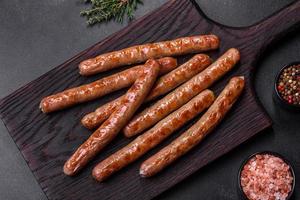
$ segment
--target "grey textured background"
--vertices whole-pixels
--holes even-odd
[[[72,1],[62,0],[43,0],[39,1],[31,0],[0,0],[0,98],[4,97],[23,85],[38,77],[88,47],[126,26],[127,22],[120,24],[113,22],[95,26],[91,28],[86,26],[85,19],[79,16],[79,12],[85,7],[79,0]],[[300,114],[291,113],[280,108],[272,102],[272,90],[274,78],[281,66],[293,61],[300,60],[300,32],[298,29],[268,50],[256,67],[258,69],[255,76],[255,86],[258,97],[274,121],[273,128],[266,131],[201,170],[194,175],[158,197],[158,199],[173,199],[192,200],[197,199],[216,200],[220,199],[227,200],[234,200],[239,199],[237,191],[237,174],[240,164],[248,155],[261,150],[273,150],[286,156],[296,167],[296,175],[300,174],[300,159],[299,155],[300,149]],[[0,200],[45,200],[45,196],[4,126],[0,121]],[[212,0],[208,1],[202,0],[196,0],[204,12],[210,18],[220,23],[232,26],[245,26],[250,25],[266,17],[293,1],[289,0],[276,0],[270,1],[264,0]],[[136,18],[164,4],[167,0],[145,0],[144,5],[139,7],[136,13]],[[294,199],[299,198],[300,189],[297,187]]]

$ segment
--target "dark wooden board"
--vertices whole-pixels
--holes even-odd
[[[271,121],[257,101],[252,85],[252,80],[255,64],[267,46],[292,28],[299,24],[300,16],[300,2],[296,2],[278,13],[259,23],[250,27],[242,28],[233,28],[224,26],[207,19],[193,1],[183,0],[173,0],[146,16],[134,22],[129,26],[86,50],[11,94],[0,101],[0,109],[1,117],[11,135],[48,198],[52,200],[61,199],[69,200],[84,199],[151,199],[174,185],[209,163],[226,153],[271,125]],[[221,48],[217,51],[207,53],[215,59],[230,47],[237,47],[241,52],[241,61],[235,69],[215,84],[212,88],[217,94],[233,75],[245,75],[247,86],[242,96],[222,123],[198,146],[177,162],[153,178],[145,179],[139,177],[138,170],[141,162],[154,153],[190,126],[192,122],[177,132],[166,141],[133,164],[122,170],[103,183],[96,183],[91,176],[91,169],[98,162],[129,142],[130,140],[120,136],[95,159],[82,173],[74,177],[67,177],[62,172],[63,164],[75,149],[88,137],[91,132],[82,127],[79,122],[83,115],[99,106],[123,93],[124,91],[117,92],[95,101],[62,111],[47,115],[41,113],[37,106],[42,97],[62,90],[98,79],[114,72],[104,73],[90,78],[80,77],[77,67],[79,62],[102,53],[146,42],[160,41],[185,36],[212,33],[218,35],[221,39]],[[182,62],[192,55],[178,58]]]

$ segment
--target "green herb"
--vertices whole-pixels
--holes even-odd
[[[113,19],[117,21],[118,22],[122,22],[125,14],[128,18],[130,21],[133,17],[133,13],[136,9],[138,4],[142,4],[142,0],[85,0],[86,3],[90,3],[92,7],[90,9],[82,11],[81,12],[80,14],[87,17],[87,22],[89,25],[93,25],[97,23],[104,22],[106,22]]]

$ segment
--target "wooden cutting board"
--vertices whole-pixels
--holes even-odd
[[[0,109],[1,117],[13,139],[19,148],[33,173],[48,198],[52,200],[62,199],[66,200],[115,199],[151,199],[181,181],[212,161],[228,152],[271,125],[271,121],[258,102],[253,89],[252,80],[256,63],[268,45],[277,40],[287,32],[299,25],[300,17],[300,1],[292,4],[265,20],[250,27],[242,28],[235,28],[227,27],[209,20],[192,0],[174,0],[168,2],[160,8],[136,21],[127,27],[77,55],[69,60],[11,94],[0,101]],[[101,78],[117,71],[105,73],[89,78],[82,77],[78,73],[78,65],[81,61],[99,54],[127,47],[132,45],[165,40],[186,36],[212,33],[218,35],[221,40],[221,46],[219,50],[207,53],[215,59],[229,48],[234,47],[239,49],[241,53],[241,61],[235,69],[215,84],[212,88],[218,94],[232,76],[242,75],[246,76],[246,88],[242,96],[221,124],[198,146],[174,164],[155,177],[146,179],[140,178],[138,173],[141,162],[156,152],[189,127],[192,123],[177,132],[161,145],[151,151],[136,162],[119,172],[103,183],[96,183],[91,176],[91,170],[94,165],[131,141],[121,135],[115,140],[91,163],[78,176],[72,177],[65,176],[62,171],[63,164],[72,153],[91,133],[80,125],[80,120],[84,114],[124,93],[124,91],[117,92],[95,101],[62,111],[47,115],[41,113],[38,107],[41,98],[56,92]],[[188,59],[191,55],[178,58],[181,63]]]

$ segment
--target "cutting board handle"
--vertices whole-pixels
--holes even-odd
[[[286,6],[279,11],[265,19],[249,27],[245,28],[249,33],[247,34],[253,34],[253,39],[255,42],[257,47],[260,52],[264,50],[267,46],[276,41],[289,32],[299,27],[300,23],[300,0],[292,3]]]
[[[278,40],[283,36],[300,26],[300,0],[298,0],[284,7],[272,15],[258,22],[253,25],[246,27],[236,28],[238,27],[230,27],[219,23],[208,18],[201,9],[195,0],[190,0],[194,5],[197,9],[200,15],[204,18],[208,24],[214,24],[218,27],[233,36],[233,40],[238,40],[243,43],[247,42],[247,45],[252,45],[248,49],[253,52],[252,56],[253,60],[256,60],[257,55],[261,55],[267,46]],[[228,34],[226,35],[228,42],[232,42],[228,40]],[[247,41],[244,39],[247,38]]]

